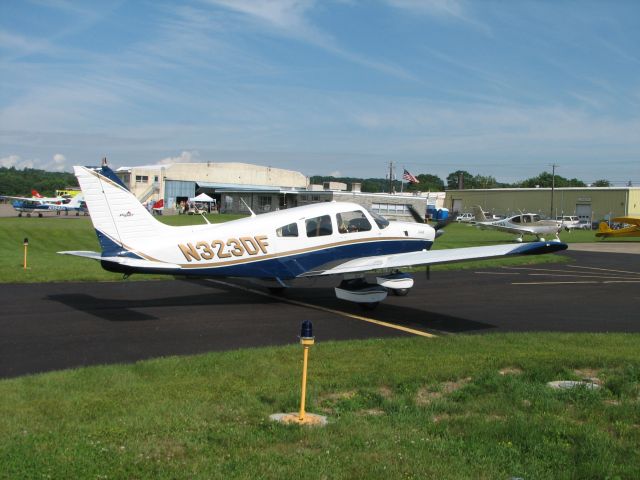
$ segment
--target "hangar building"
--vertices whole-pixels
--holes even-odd
[[[174,164],[119,168],[116,173],[142,203],[164,199],[165,209],[169,211],[176,210],[177,206],[200,193],[205,193],[214,198],[219,209],[229,212],[247,211],[240,198],[244,199],[253,210],[263,212],[273,209],[296,206],[296,192],[307,189],[308,180],[301,172],[241,163],[228,163],[208,162],[206,163],[178,163]]]
[[[553,189],[553,215],[551,215],[552,203],[551,188],[517,188],[495,189],[451,190],[446,191],[445,206],[458,213],[471,212],[474,205],[480,205],[485,211],[499,215],[506,215],[513,214],[523,211],[540,213],[549,216],[575,215],[585,222],[592,222],[607,218],[628,215],[640,215],[640,187],[566,187]]]
[[[309,185],[307,177],[300,172],[250,164],[209,162],[204,163],[185,163],[119,168],[115,172],[142,203],[164,199],[166,213],[175,213],[181,203],[201,193],[205,193],[216,200],[217,210],[227,213],[248,213],[245,203],[257,213],[326,201],[351,201],[362,205],[390,219],[403,220],[413,220],[409,210],[409,204],[424,216],[428,198],[419,195],[403,194],[362,193],[359,184],[353,184],[351,191],[347,191],[347,184],[327,181],[324,185]]]

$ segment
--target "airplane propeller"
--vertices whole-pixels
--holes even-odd
[[[441,230],[453,221],[453,217],[450,217],[447,219],[439,222],[433,227],[436,232],[436,238],[444,234],[444,230]],[[413,205],[408,205],[409,211],[416,223],[421,223],[425,224],[427,223],[424,217],[417,211]]]

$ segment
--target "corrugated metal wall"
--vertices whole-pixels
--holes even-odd
[[[164,186],[164,194],[165,208],[175,208],[176,198],[183,197],[191,198],[195,196],[196,186],[196,182],[184,181],[166,180]]]
[[[483,190],[447,191],[447,199],[444,205],[450,208],[455,205],[460,213],[471,211],[474,205],[481,205],[484,210],[495,214],[504,215],[517,214],[520,210],[530,212],[539,213],[549,216],[551,208],[551,193],[549,189],[537,190]],[[601,219],[608,215],[617,216],[626,214],[626,207],[631,212],[634,208],[632,198],[634,198],[632,189],[628,208],[626,204],[628,189],[580,189],[570,190],[556,189],[554,193],[553,210],[553,216],[568,215],[575,215],[578,209],[584,210],[586,205],[590,207],[591,215],[595,220]]]
[[[629,189],[628,212],[629,215],[640,215],[640,189]]]

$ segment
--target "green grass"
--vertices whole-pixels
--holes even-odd
[[[328,415],[330,423],[323,430],[280,425],[267,420],[272,413],[298,410],[301,347],[291,346],[159,359],[134,364],[83,368],[0,381],[0,478],[439,478],[539,478],[570,479],[638,478],[640,458],[640,336],[632,334],[495,334],[491,335],[317,343],[311,350],[307,411]],[[598,390],[553,391],[545,385],[550,380],[597,377],[604,387]]]
[[[89,217],[75,218],[0,218],[0,248],[3,253],[0,257],[0,282],[11,283],[69,281],[114,281],[122,279],[122,275],[104,271],[98,262],[85,259],[58,255],[56,251],[69,250],[86,250],[99,251],[99,245],[92,226]],[[513,242],[514,235],[493,231],[484,231],[462,224],[454,223],[446,227],[446,233],[436,241],[434,248],[457,248],[478,245],[489,245]],[[487,268],[503,265],[516,265],[564,262],[570,259],[556,255],[543,255],[460,263],[433,267],[437,270],[483,267]],[[202,224],[203,220],[198,216],[181,215],[159,217],[160,220],[170,225]],[[561,235],[562,241],[595,241],[594,233],[587,231],[577,231],[569,233],[565,232]],[[242,217],[238,215],[209,215],[211,223],[226,221]],[[29,238],[28,263],[28,270],[23,270],[23,241],[25,237]],[[162,278],[158,276],[133,275],[130,280]]]
[[[67,250],[79,250],[100,251],[100,247],[89,217],[29,218],[16,218],[0,218],[0,248],[3,253],[0,257],[0,282],[13,283],[71,281],[114,281],[122,279],[122,275],[103,270],[98,262],[76,257],[59,255],[55,252]],[[184,225],[205,223],[200,216],[179,215],[158,217],[162,221],[170,225]],[[208,215],[210,223],[216,223],[241,218],[241,215],[223,215]],[[28,255],[27,259],[28,269],[23,270],[24,252],[23,241],[25,237],[29,239]],[[153,279],[166,277],[146,275],[132,276],[133,280]]]

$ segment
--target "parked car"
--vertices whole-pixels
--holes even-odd
[[[580,220],[578,226],[575,228],[585,230],[589,230],[593,229],[592,224],[590,221],[586,220]]]
[[[456,218],[456,222],[467,222],[471,221],[475,219],[475,216],[471,213],[469,212],[458,215]]]
[[[560,226],[561,226],[566,230],[570,230],[574,229],[581,228],[579,218],[576,216],[557,216],[556,220]]]

